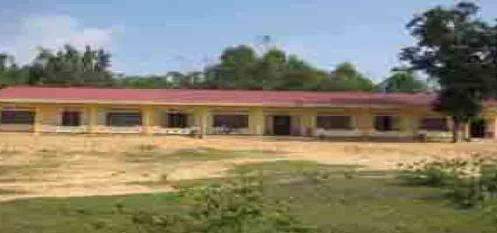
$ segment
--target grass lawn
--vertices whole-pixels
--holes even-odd
[[[444,198],[444,191],[436,188],[415,187],[402,185],[393,178],[392,173],[373,171],[356,171],[357,167],[347,166],[329,166],[297,161],[280,161],[239,166],[234,170],[233,175],[240,172],[263,176],[267,198],[274,199],[291,199],[291,212],[300,218],[305,223],[316,225],[328,232],[373,233],[398,232],[434,233],[445,232],[497,232],[497,216],[489,214],[485,208],[465,210],[457,208]],[[0,233],[23,232],[138,232],[131,220],[131,213],[142,211],[161,213],[181,212],[188,208],[187,203],[174,193],[102,197],[64,198],[50,198],[22,200],[0,203]],[[179,183],[179,185],[195,185],[206,182],[224,182],[220,180],[199,180]]]
[[[142,146],[137,151],[125,153],[126,162],[134,162],[138,163],[143,162],[148,162],[173,163],[189,161],[206,161],[221,160],[239,158],[264,158],[268,155],[276,156],[276,153],[265,151],[253,151],[249,150],[231,151],[219,150],[206,147],[205,148],[187,149],[180,150],[173,153],[167,152],[153,148],[153,147]]]

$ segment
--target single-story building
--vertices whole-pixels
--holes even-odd
[[[125,89],[64,87],[30,87],[20,86],[0,89],[0,131],[21,131],[39,133],[138,133],[159,135],[164,134],[199,134],[206,135],[225,134],[248,135],[276,135],[355,138],[353,137],[413,139],[420,137],[450,137],[451,122],[448,117],[432,110],[432,104],[436,96],[428,93],[408,94],[395,94],[352,92],[259,91],[235,90],[138,89]],[[496,138],[497,105],[492,102],[487,104],[480,120],[471,125],[471,134],[475,137]]]

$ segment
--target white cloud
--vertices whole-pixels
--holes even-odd
[[[7,45],[5,49],[7,53],[14,55],[18,63],[23,64],[30,62],[36,56],[38,47],[42,47],[52,49],[56,49],[60,48],[65,44],[70,44],[82,50],[87,45],[99,48],[101,47],[109,49],[112,44],[112,40],[115,30],[112,28],[107,28],[85,27],[80,24],[77,19],[66,15],[46,15],[44,16],[31,16],[24,18],[19,21],[18,31],[14,37],[11,37],[13,41]]]

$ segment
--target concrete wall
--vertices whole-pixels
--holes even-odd
[[[247,128],[235,130],[231,134],[256,135],[273,135],[272,117],[278,115],[286,115],[291,117],[291,134],[297,136],[340,137],[368,137],[401,138],[413,138],[422,133],[436,137],[450,137],[450,131],[434,132],[424,132],[419,129],[419,123],[423,117],[445,117],[439,114],[424,108],[362,108],[358,107],[352,108],[276,108],[254,107],[218,107],[196,106],[184,107],[172,106],[129,106],[121,107],[106,105],[70,105],[48,104],[31,105],[27,104],[8,105],[2,104],[0,109],[29,109],[36,112],[35,125],[0,125],[0,131],[13,131],[55,132],[78,133],[132,133],[155,134],[189,134],[193,133],[206,134],[219,134],[218,130],[213,127],[213,115],[218,114],[241,114],[248,115],[249,124]],[[106,127],[106,114],[111,111],[130,111],[142,113],[142,126],[130,127]],[[352,128],[348,130],[328,130],[318,128],[316,120],[318,115],[341,115],[352,116]],[[375,115],[391,115],[399,118],[397,131],[380,132],[374,129],[374,119]],[[188,115],[188,128],[182,129],[166,128],[167,112],[180,112]],[[78,111],[82,113],[82,125],[78,127],[61,127],[61,115],[64,110]],[[494,138],[497,131],[497,109],[487,109],[483,115],[487,122],[488,135]]]

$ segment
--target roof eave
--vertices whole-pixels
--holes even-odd
[[[426,105],[418,104],[413,104],[409,105],[403,104],[377,104],[373,103],[361,104],[347,104],[313,103],[270,103],[272,104],[264,103],[230,103],[208,102],[198,102],[194,103],[180,102],[171,102],[149,101],[126,101],[108,100],[104,101],[100,100],[63,100],[59,99],[55,100],[27,99],[0,99],[0,103],[9,104],[69,104],[102,105],[140,105],[171,106],[203,106],[248,107],[276,107],[299,108],[361,108],[361,107],[382,109],[391,108],[421,107],[427,107]]]

